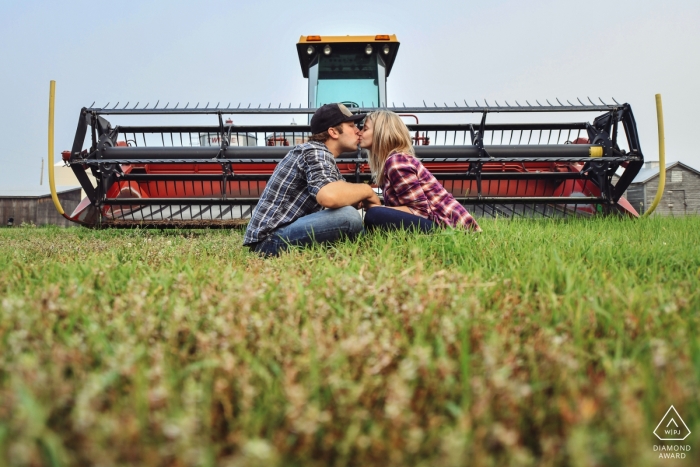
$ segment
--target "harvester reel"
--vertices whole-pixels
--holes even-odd
[[[287,140],[291,146],[307,141],[310,129],[307,125],[236,125],[223,123],[223,114],[234,115],[237,120],[248,114],[265,115],[278,119],[299,114],[312,114],[316,109],[253,108],[245,109],[157,109],[83,109],[70,159],[71,165],[99,214],[80,214],[87,206],[83,202],[71,217],[76,221],[98,226],[225,227],[243,224],[248,219],[277,164],[291,148],[278,145]],[[444,186],[476,216],[549,217],[595,214],[600,205],[604,211],[636,215],[636,211],[620,197],[643,164],[634,119],[629,104],[613,105],[502,107],[388,108],[396,113],[417,115],[451,113],[458,123],[408,124],[409,130],[430,137],[431,145],[415,145],[416,155]],[[554,112],[602,112],[593,122],[545,123],[486,123],[487,113]],[[177,113],[211,115],[217,122],[209,126],[113,126],[104,116],[138,115],[156,118]],[[340,172],[351,182],[371,182],[367,153],[356,151],[336,158]],[[619,149],[617,125],[624,124],[628,152]],[[88,127],[92,127],[92,143],[85,157],[82,150]],[[92,186],[83,172],[89,166],[98,179],[97,187]],[[613,185],[613,175],[618,168],[624,169],[619,180]],[[469,123],[471,113],[481,115],[478,123]],[[356,111],[367,112],[379,109],[365,108]]]

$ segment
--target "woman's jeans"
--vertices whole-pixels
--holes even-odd
[[[372,207],[367,210],[364,219],[365,227],[369,230],[375,229],[390,230],[404,229],[422,232],[431,232],[438,224],[428,219],[399,210],[385,207]]]
[[[348,206],[336,209],[326,209],[302,217],[288,225],[277,229],[264,240],[252,246],[253,251],[260,253],[266,256],[276,256],[290,246],[305,246],[315,243],[323,243],[332,242],[344,238],[354,239],[363,229],[361,214],[353,207]]]

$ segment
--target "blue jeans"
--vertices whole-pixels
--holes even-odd
[[[362,218],[358,211],[349,205],[338,209],[327,209],[304,216],[286,226],[276,229],[264,240],[252,246],[253,251],[268,256],[276,256],[290,246],[305,246],[315,243],[323,243],[332,242],[344,238],[354,239],[363,229]]]
[[[364,220],[366,226],[368,230],[376,229],[389,230],[405,229],[410,230],[415,230],[421,232],[429,232],[436,228],[437,224],[428,219],[402,211],[386,207],[378,207],[369,208],[366,213]]]

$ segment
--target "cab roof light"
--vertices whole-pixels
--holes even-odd
[[[382,40],[390,40],[390,36],[388,35],[376,35],[375,38],[375,40],[379,41]]]
[[[308,41],[321,41],[321,36],[317,35],[310,35],[305,39]],[[387,38],[388,40],[388,36],[386,36]]]

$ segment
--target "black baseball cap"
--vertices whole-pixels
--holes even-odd
[[[351,113],[349,109],[344,105],[340,103],[334,103],[330,104],[326,104],[318,108],[311,119],[310,124],[311,133],[316,134],[321,133],[344,122],[361,120],[365,118],[367,114],[360,113],[356,114]]]

